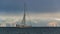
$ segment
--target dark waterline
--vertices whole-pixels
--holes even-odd
[[[28,28],[24,28],[12,27],[0,27],[0,34],[60,34],[60,27],[36,27]]]

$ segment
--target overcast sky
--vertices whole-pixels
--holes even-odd
[[[23,9],[24,9],[24,2],[26,2],[26,8],[27,8],[27,11],[26,12],[29,12],[31,15],[30,15],[32,20],[32,22],[35,22],[31,24],[35,24],[36,23],[37,25],[35,26],[42,25],[42,26],[44,25],[45,26],[47,25],[47,23],[49,23],[48,21],[49,21],[49,19],[51,19],[52,18],[52,21],[54,19],[54,20],[60,20],[60,0],[0,0],[0,19],[3,19],[3,20],[7,18],[9,18],[10,19],[9,17],[10,17],[9,15],[19,15],[19,16],[14,16],[14,17],[13,16],[11,16],[11,19],[13,19],[14,18],[14,20],[18,19],[23,16],[20,16],[23,13]],[[5,15],[8,15],[8,16],[5,16]],[[2,15],[4,15],[3,17]],[[35,19],[33,20],[33,18]],[[5,17],[7,17],[5,18]],[[33,15],[32,15],[33,14]],[[13,18],[12,18],[13,17]],[[15,18],[14,17],[15,17]],[[19,18],[18,17],[19,17]],[[40,19],[41,19],[41,20]],[[42,21],[42,22],[41,21]],[[40,22],[41,22],[41,23]]]
[[[60,0],[5,0],[0,0],[0,13],[4,14],[4,13],[9,14],[13,13],[12,14],[16,13],[14,14],[21,13],[22,13],[24,6],[24,1],[26,2],[27,11],[31,12],[32,13],[45,13],[49,12],[47,13],[54,12],[59,12],[60,10],[60,1],[59,3]]]

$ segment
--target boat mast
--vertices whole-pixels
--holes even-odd
[[[24,1],[24,11],[22,23],[23,27],[26,25],[26,3]]]
[[[21,24],[22,24],[23,28],[26,24],[26,3],[24,1],[24,7],[23,11],[24,11],[23,15],[23,19]],[[21,25],[17,25],[16,23],[16,27],[22,26]]]
[[[26,26],[26,10],[27,10],[26,6],[26,2],[24,2],[24,7],[23,11],[24,11],[23,15],[23,19],[21,23],[21,25],[16,25],[16,27],[32,27],[30,26]]]

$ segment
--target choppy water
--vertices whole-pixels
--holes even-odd
[[[58,27],[53,27],[55,28],[51,27],[39,27],[27,28],[14,28],[16,27],[13,28],[9,27],[11,28],[6,27],[8,28],[0,28],[0,34],[60,34],[60,28]]]

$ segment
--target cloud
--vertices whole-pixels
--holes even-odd
[[[26,22],[29,22],[28,25],[30,22],[31,19],[31,21],[33,26],[47,26],[48,23],[53,20],[60,21],[60,18],[58,13],[51,14],[53,13],[49,14],[51,13],[47,14],[49,13],[43,13],[45,14],[40,14],[32,15],[31,13],[30,17],[26,16]],[[16,24],[16,22],[22,23],[21,22],[23,19],[23,15],[19,16],[10,16],[12,15],[8,16],[6,15],[4,16],[0,16],[1,21],[0,19],[1,25],[3,23],[7,24],[6,23],[12,24]],[[58,16],[57,17],[57,15],[58,15]]]

